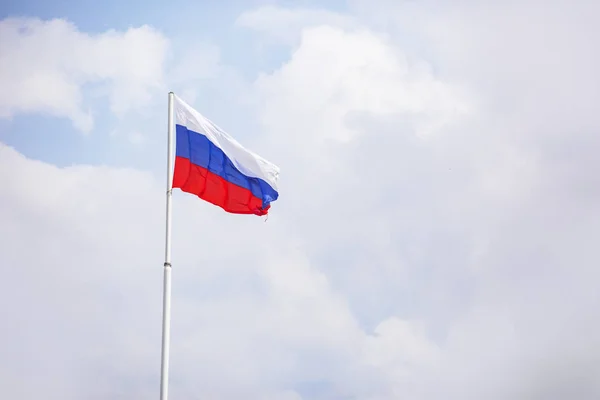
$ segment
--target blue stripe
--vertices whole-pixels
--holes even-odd
[[[190,159],[191,163],[206,169],[211,172],[236,185],[251,191],[252,194],[263,201],[263,208],[267,207],[270,202],[277,200],[278,194],[267,182],[262,179],[254,177],[249,177],[240,172],[220,148],[216,146],[204,135],[188,129],[187,127],[177,124],[176,127],[176,156]]]

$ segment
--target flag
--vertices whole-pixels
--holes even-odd
[[[279,176],[279,168],[275,165],[242,146],[227,133],[175,95],[174,97],[175,137],[175,158],[172,187],[194,195],[221,208],[230,213],[239,214],[253,214],[261,216],[267,214],[272,202],[278,199],[277,183]]]

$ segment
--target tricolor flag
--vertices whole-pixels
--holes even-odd
[[[206,201],[218,206],[231,213],[263,215],[267,214],[271,203],[278,198],[277,182],[279,175],[279,168],[241,145],[227,133],[176,96],[174,96],[175,138],[175,160],[172,187],[196,195]]]

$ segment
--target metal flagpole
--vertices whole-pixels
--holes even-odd
[[[168,135],[167,176],[166,207],[166,229],[165,252],[163,287],[163,309],[162,332],[161,369],[161,373],[160,400],[167,400],[168,396],[169,351],[170,343],[170,322],[171,300],[171,242],[172,202],[173,158],[174,130],[173,122],[174,112],[174,96],[173,92],[169,92],[168,99]]]

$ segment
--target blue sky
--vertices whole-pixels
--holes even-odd
[[[167,63],[174,64],[184,49],[196,40],[217,46],[219,50],[219,63],[231,66],[242,79],[252,80],[262,71],[271,71],[281,64],[289,54],[289,49],[281,46],[272,46],[267,51],[257,52],[246,29],[234,26],[236,19],[241,13],[254,7],[272,3],[232,1],[224,3],[178,1],[169,3],[167,8],[162,2],[129,2],[125,5],[118,1],[99,4],[92,2],[49,2],[29,1],[9,4],[2,9],[1,17],[35,17],[45,20],[58,18],[70,21],[82,32],[97,34],[110,30],[123,30],[142,25],[149,25],[173,39]],[[73,135],[74,131],[66,121],[37,115],[17,115],[11,125],[1,127],[7,143],[17,147],[32,157],[63,165],[86,162],[124,164],[129,156],[128,150],[123,149],[123,142],[98,133],[115,130],[116,122],[103,103],[93,104],[93,112],[98,115],[97,124],[89,138]],[[201,100],[206,106],[218,100],[225,104],[228,100],[218,97],[236,94],[224,93],[218,85],[208,86]],[[20,131],[30,132],[26,137],[13,134]],[[58,133],[50,137],[46,134],[47,129]],[[334,8],[342,6],[341,2],[332,2]],[[295,6],[311,6],[310,1]],[[230,112],[238,112],[235,104]],[[136,164],[148,168],[148,163]],[[240,129],[245,129],[242,122]],[[56,151],[51,150],[56,146]]]
[[[118,1],[99,4],[92,2],[32,2],[9,3],[2,11],[2,17],[35,17],[43,19],[63,18],[75,24],[80,31],[92,34],[112,30],[122,30],[141,25],[150,25],[170,36],[185,36],[186,42],[193,41],[196,35],[203,41],[219,44],[221,61],[239,66],[240,73],[251,77],[257,73],[257,61],[254,56],[241,54],[246,47],[235,43],[244,41],[244,32],[232,26],[238,15],[245,9],[242,2],[228,2],[226,6],[209,3],[172,2],[166,11],[164,4],[157,2],[153,4],[149,2],[130,2],[123,7],[123,3]],[[115,121],[106,109],[105,104],[94,104],[94,113],[100,113],[99,126],[95,127],[95,133],[88,138],[73,135],[75,131],[66,121],[37,115],[16,116],[10,126],[3,126],[2,130],[7,144],[16,146],[32,157],[49,161],[62,165],[86,162],[102,163],[125,162],[122,158],[113,159],[123,145],[120,141],[116,141],[97,133],[114,130]],[[28,136],[21,136],[11,132],[28,131]],[[56,131],[56,135],[50,136],[46,134],[47,130]],[[273,68],[276,64],[268,67]]]
[[[378,0],[318,1],[120,2],[97,2],[23,1],[4,5],[0,13],[0,166],[0,249],[4,278],[0,284],[0,318],[5,321],[0,348],[0,385],[11,398],[122,399],[158,397],[164,206],[167,94],[171,89],[245,145],[281,167],[280,194],[267,220],[229,214],[186,193],[174,193],[171,398],[334,399],[536,399],[597,398],[600,325],[597,321],[598,237],[600,215],[597,171],[600,123],[595,105],[600,103],[599,56],[593,52],[599,6],[590,2],[509,1],[500,3]]]

